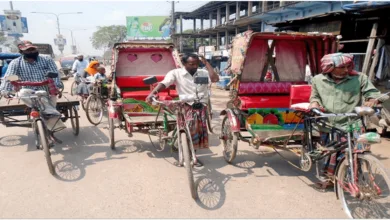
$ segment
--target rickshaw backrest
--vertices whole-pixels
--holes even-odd
[[[292,85],[301,85],[308,84],[305,82],[241,82],[239,86],[238,94],[241,95],[251,95],[272,94],[288,94],[290,93],[290,89]]]
[[[291,86],[290,95],[290,108],[291,106],[291,105],[301,103],[306,103],[310,102],[311,90],[312,89],[311,85],[293,85]]]
[[[121,77],[117,76],[116,79],[116,83],[119,88],[123,88],[127,87],[134,88],[149,88],[149,85],[145,85],[145,84],[143,81],[143,79],[149,77],[147,76],[123,76]],[[165,76],[156,76],[157,79],[160,83],[164,78]]]

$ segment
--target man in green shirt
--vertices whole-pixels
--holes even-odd
[[[312,91],[310,99],[310,108],[323,108],[326,112],[333,113],[350,113],[354,111],[354,108],[362,105],[372,107],[389,97],[382,97],[378,100],[381,95],[380,91],[376,89],[364,73],[359,73],[354,70],[353,56],[349,54],[336,53],[325,55],[321,61],[321,66],[323,74],[319,74],[312,79]],[[335,153],[327,160],[323,172],[328,177],[333,177],[339,154]],[[336,118],[329,118],[329,123],[334,126],[340,127],[344,127],[347,123],[348,118],[344,117],[338,117]],[[324,188],[330,185],[330,181],[324,180],[320,187]]]

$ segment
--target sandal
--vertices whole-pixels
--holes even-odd
[[[203,163],[197,158],[197,163],[193,165],[196,167],[203,167]]]
[[[334,187],[334,183],[333,182],[329,180],[324,180],[326,181],[321,181],[314,184],[314,187],[317,189],[323,189],[321,190],[329,189]]]

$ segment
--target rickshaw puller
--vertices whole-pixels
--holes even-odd
[[[368,78],[365,73],[359,73],[354,70],[353,55],[340,53],[335,53],[326,55],[322,58],[321,62],[322,74],[315,76],[312,80],[312,90],[310,100],[310,108],[323,108],[326,112],[333,113],[352,113],[355,107],[362,106],[374,107],[380,101],[385,101],[388,97],[382,97],[378,102],[378,99],[381,95],[380,91],[376,89]],[[318,183],[318,187],[325,188],[332,186],[332,182],[328,178],[334,176],[335,169],[337,166],[338,160],[341,152],[333,154],[326,160],[322,175],[322,182]],[[328,118],[331,125],[336,127],[345,128],[348,122],[348,118],[346,117]]]
[[[147,102],[151,103],[154,96],[163,90],[174,84],[176,85],[176,89],[179,95],[194,95],[198,86],[198,93],[203,93],[204,95],[200,102],[207,104],[208,96],[208,85],[198,85],[194,83],[194,75],[202,77],[209,77],[209,81],[214,83],[219,81],[219,77],[212,67],[203,56],[201,57],[195,54],[189,54],[182,57],[182,61],[184,65],[184,68],[175,69],[168,72],[163,81],[159,83],[154,90],[150,93],[146,99]],[[196,109],[192,108],[192,103],[187,103],[185,107],[186,115],[185,115],[187,123],[188,123],[192,139],[194,149],[208,148],[207,112],[207,108]],[[208,71],[199,69],[199,63],[202,62],[206,67]],[[198,160],[197,166],[202,166],[201,162]]]
[[[22,56],[11,61],[4,76],[3,82],[1,83],[0,90],[4,94],[12,91],[13,85],[5,79],[9,76],[14,75],[19,76],[19,81],[25,81],[36,82],[45,81],[47,72],[53,72],[58,73],[57,66],[52,58],[40,55],[37,47],[32,44],[32,42],[26,40],[19,43],[18,46],[19,51]],[[52,116],[46,121],[50,130],[58,131],[66,128],[65,124],[60,120],[57,119],[61,116],[61,113],[57,111],[56,107],[57,97],[51,95],[49,100],[47,97],[41,99],[41,100],[45,107],[44,113],[48,116]],[[47,91],[49,95],[50,93],[48,86],[42,86],[38,87],[32,86],[24,86],[19,92],[20,97],[29,95],[36,90],[42,90]],[[55,83],[55,88],[52,89],[58,90],[62,87],[60,79],[58,77],[53,79]],[[21,99],[26,105],[31,106],[31,100],[27,99]]]

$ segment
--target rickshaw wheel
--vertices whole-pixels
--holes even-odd
[[[114,129],[114,123],[113,118],[109,118],[108,120],[109,128],[110,146],[112,150],[115,150],[115,144]]]
[[[188,143],[188,138],[186,133],[185,132],[181,132],[180,134],[180,138],[181,146],[183,150],[183,154],[185,166],[187,174],[189,186],[192,198],[195,199],[197,198],[196,189],[193,174],[192,170],[192,166],[189,146]]]
[[[335,186],[337,191],[337,195],[342,204],[344,210],[349,218],[376,219],[382,218],[386,219],[390,219],[390,213],[388,207],[390,198],[389,194],[390,186],[390,180],[388,171],[379,160],[370,154],[357,154],[357,173],[355,173],[356,177],[356,184],[359,191],[358,195],[352,196],[349,191],[344,189],[344,186],[348,186],[351,180],[350,173],[350,167],[347,160],[345,158],[340,164],[336,174],[337,176]]]
[[[60,81],[60,85],[62,86],[60,90],[61,94],[62,93],[64,89],[64,85],[61,79]]]
[[[95,95],[90,95],[87,100],[86,103],[86,112],[87,118],[90,123],[94,125],[99,125],[102,120],[103,116],[103,110],[104,106],[101,100]],[[97,115],[98,112],[98,117],[95,117],[95,113]],[[91,103],[95,103],[94,105]]]
[[[159,152],[165,151],[164,150],[167,143],[167,141],[165,140],[163,140],[163,130],[161,129],[156,129],[158,130],[154,133],[153,131],[153,133],[149,131],[148,133],[149,139],[154,148]],[[152,138],[152,136],[157,136],[159,144],[155,144]]]
[[[78,113],[75,106],[72,106],[72,107],[67,110],[69,110],[69,114],[72,127],[73,133],[76,136],[78,136],[79,132],[79,120]]]
[[[238,139],[238,135],[237,134],[232,132],[230,122],[227,116],[225,116],[223,120],[222,125],[221,133],[223,145],[223,155],[226,162],[230,163],[235,159],[237,152]],[[231,151],[228,151],[228,148],[231,148]]]
[[[87,104],[86,100],[88,100],[83,96],[81,96],[81,104],[84,111],[86,111],[86,102]]]
[[[71,94],[70,92],[71,96],[77,95],[76,94],[77,85],[76,81],[74,81],[71,86]]]
[[[212,110],[211,99],[209,98],[208,100],[207,107],[209,120],[211,120],[213,116]]]
[[[40,140],[40,145],[41,143],[44,152],[46,161],[49,169],[49,171],[53,176],[55,173],[54,167],[52,162],[51,157],[50,151],[48,143],[48,139],[46,135],[46,132],[44,128],[43,124],[41,120],[38,120],[36,123],[39,136]]]
[[[301,170],[306,172],[310,171],[312,166],[312,162],[311,158],[308,153],[304,153],[301,155],[300,162],[300,166]]]

